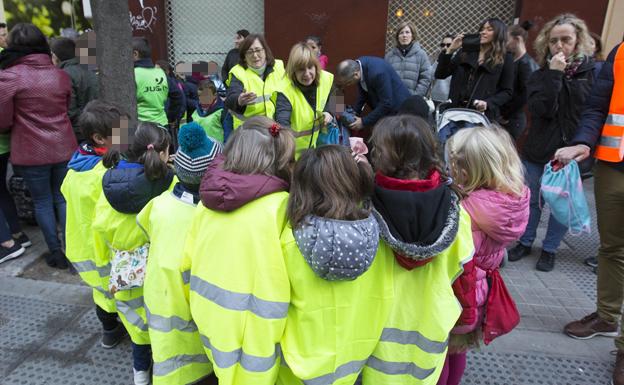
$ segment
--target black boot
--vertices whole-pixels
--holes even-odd
[[[546,272],[550,272],[554,269],[555,261],[555,253],[553,253],[547,252],[543,250],[538,261],[536,265],[536,269],[540,271]]]
[[[520,243],[518,243],[515,247],[509,250],[508,255],[508,261],[513,262],[517,261],[530,254],[531,252],[531,247],[529,246],[525,246]]]

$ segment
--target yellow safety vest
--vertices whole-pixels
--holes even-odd
[[[107,200],[105,194],[101,194],[95,208],[96,213],[92,228],[93,227],[96,256],[96,262],[99,266],[110,264],[113,254],[111,247],[118,250],[131,250],[139,247],[148,242],[147,234],[137,225],[135,214],[127,214],[116,211]],[[140,345],[150,344],[144,304],[143,287],[115,292],[114,296],[119,316],[133,343]],[[174,177],[170,189],[176,184],[178,179]]]
[[[283,62],[276,59],[273,67],[273,71],[264,80],[250,68],[246,69],[239,64],[231,68],[227,83],[229,87],[233,75],[242,83],[246,92],[254,92],[257,96],[256,100],[251,104],[247,105],[243,115],[239,114],[234,111],[230,111],[233,117],[233,125],[234,129],[238,128],[246,119],[252,116],[260,115],[273,118],[275,110],[275,106],[271,98],[273,92],[282,88],[286,78]]]
[[[615,57],[613,65],[613,74],[614,78],[608,116],[602,129],[601,135],[594,156],[598,159],[609,162],[621,162],[624,158],[624,44],[620,44]]]
[[[198,204],[191,228],[188,233],[181,270],[185,274],[190,274],[190,288],[189,297],[191,312],[199,330],[205,349],[221,385],[275,385],[280,365],[279,342],[283,333],[290,300],[290,287],[281,247],[280,236],[286,225],[286,211],[288,196],[287,192],[276,192],[257,199],[231,212],[214,211]]]
[[[66,201],[66,226],[65,230],[66,248],[66,256],[86,283],[93,288],[93,298],[96,305],[110,313],[116,313],[116,308],[114,298],[108,290],[108,286],[110,271],[110,264],[97,264],[95,254],[93,236],[91,228],[94,218],[96,203],[102,193],[101,181],[106,169],[100,161],[92,170],[81,172],[69,169],[61,187],[61,191]]]
[[[458,233],[452,245],[425,265],[408,271],[395,262],[394,267],[395,300],[380,340],[374,352],[368,359],[363,371],[363,385],[435,385],[439,378],[446,357],[449,333],[454,326],[461,313],[461,307],[452,290],[452,283],[463,271],[463,265],[472,258],[474,251],[470,217],[462,207]]]
[[[304,384],[311,385],[354,384],[365,363],[377,345],[386,322],[395,296],[393,280],[394,256],[392,251],[382,240],[371,267],[361,276],[352,281],[328,281],[316,276],[305,260],[298,248],[289,226],[282,235],[284,257],[291,284],[291,299],[286,326],[281,344],[284,360],[278,378],[278,385]]]
[[[185,299],[185,285],[188,285],[188,277],[184,278],[180,272],[180,268],[186,235],[191,224],[196,206],[191,195],[178,198],[171,191],[167,191],[148,203],[137,216],[137,222],[149,236],[150,246],[143,293],[153,360],[153,385],[188,384],[196,382],[212,373],[212,367],[206,355],[196,326],[191,316],[188,303]]]
[[[323,125],[323,110],[326,104],[330,94],[333,82],[333,74],[322,70],[319,75],[319,83],[316,90],[316,105],[314,110],[310,105],[299,88],[293,84],[293,80],[288,80],[281,93],[287,98],[292,107],[292,111],[290,119],[292,128],[296,139],[296,152],[297,158],[305,149],[316,147],[316,142],[320,129]]]

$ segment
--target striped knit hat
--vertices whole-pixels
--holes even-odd
[[[181,126],[178,136],[179,147],[175,157],[174,164],[178,179],[184,184],[190,186],[199,186],[204,173],[207,168],[217,155],[222,152],[222,145],[217,141],[207,136],[203,128],[196,122],[192,122]]]

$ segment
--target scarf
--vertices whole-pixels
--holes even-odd
[[[414,45],[414,41],[411,42],[411,43],[407,45],[403,45],[399,44],[397,47],[401,53],[404,58],[409,52],[413,46]]]
[[[15,64],[15,62],[24,57],[28,55],[35,54],[44,54],[51,55],[50,48],[47,46],[43,47],[16,47],[8,48],[0,52],[0,69],[5,69]]]
[[[582,63],[585,61],[585,55],[581,53],[579,53],[572,56],[571,55],[570,61],[566,66],[564,70],[564,76],[568,79],[572,79],[570,78],[574,77]]]

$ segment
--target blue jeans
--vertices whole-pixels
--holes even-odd
[[[540,195],[540,186],[542,174],[544,169],[544,165],[522,160],[525,170],[525,178],[531,193],[530,204],[530,211],[529,220],[525,231],[519,241],[523,245],[529,247],[533,244],[541,217],[541,212],[540,203],[543,207],[544,202]],[[560,224],[551,214],[548,221],[546,237],[543,241],[542,249],[547,252],[555,253],[559,246],[568,229],[565,225]]]
[[[18,218],[17,212],[14,201],[7,188],[6,181],[9,153],[0,155],[0,243],[8,241],[12,239],[12,234],[20,233],[22,230]]]
[[[43,233],[48,249],[53,252],[61,249],[61,241],[58,236],[57,229],[57,223],[60,224],[62,235],[65,231],[66,213],[66,202],[60,190],[61,185],[67,172],[67,161],[55,164],[35,166],[14,166],[15,171],[24,178],[25,183],[33,199],[36,220]]]
[[[152,360],[151,345],[141,345],[133,343],[132,344],[133,368],[138,371],[147,371],[151,366]]]

